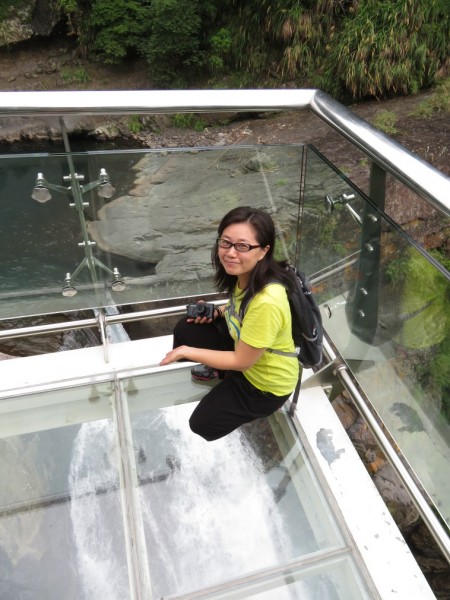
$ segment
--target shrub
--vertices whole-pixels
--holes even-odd
[[[341,22],[342,29],[333,39],[322,82],[337,97],[347,90],[354,99],[366,97],[383,97],[389,94],[412,94],[434,83],[440,68],[444,65],[448,55],[449,46],[448,35],[450,20],[448,12],[435,0],[368,0],[360,3],[354,14]]]
[[[373,125],[379,129],[387,134],[392,135],[396,134],[397,132],[396,124],[397,120],[397,116],[394,112],[386,110],[378,110],[375,114],[371,121]]]
[[[141,44],[140,50],[149,63],[152,77],[156,83],[179,87],[185,82],[188,72],[198,70],[204,65],[205,59],[200,49],[201,19],[198,13],[197,3],[186,0],[152,0],[149,10],[149,17],[150,29],[148,39]]]
[[[174,127],[181,128],[185,128],[192,129],[198,132],[204,131],[205,127],[205,123],[193,113],[181,113],[173,115],[172,120]]]
[[[148,2],[141,2],[137,0],[95,0],[91,7],[84,36],[91,50],[106,63],[117,63],[124,59],[130,51],[138,51],[143,41],[149,33],[150,7]]]

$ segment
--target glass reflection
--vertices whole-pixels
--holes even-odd
[[[214,243],[216,224],[226,211],[240,204],[253,204],[276,213],[280,236],[280,253],[294,259],[296,251],[302,146],[243,147],[188,150],[157,150],[51,155],[2,155],[0,222],[2,250],[0,254],[0,318],[7,318],[171,298],[212,291],[210,249]],[[116,191],[113,197],[102,192],[106,175]],[[52,198],[41,195],[50,189]],[[38,203],[30,197],[37,194]]]
[[[360,384],[433,501],[444,520],[450,525],[450,484],[446,475],[450,452],[450,408],[448,391],[450,356],[450,283],[446,269],[449,264],[444,251],[420,252],[402,232],[382,213],[377,211],[365,197],[343,180],[335,170],[317,155],[308,151],[308,164],[313,164],[326,183],[325,191],[330,193],[333,188],[348,196],[355,196],[350,202],[362,220],[360,227],[342,203],[331,224],[328,220],[329,215],[318,204],[320,198],[307,172],[305,189],[310,195],[305,196],[305,206],[310,205],[314,211],[304,211],[302,231],[311,231],[314,227],[327,233],[327,238],[316,237],[314,251],[304,242],[300,259],[314,272],[315,290],[323,309],[324,327]]]

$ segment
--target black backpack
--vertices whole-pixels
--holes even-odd
[[[291,311],[292,325],[292,334],[294,342],[298,351],[298,358],[301,364],[306,368],[310,368],[319,365],[322,360],[323,338],[323,331],[322,320],[319,308],[312,291],[309,281],[304,273],[289,265],[287,268],[294,279],[294,289],[288,296]],[[300,376],[293,394],[291,404],[289,408],[289,413],[292,418],[297,405],[301,384],[301,378]]]
[[[295,353],[286,352],[279,350],[268,348],[267,352],[298,358],[303,367],[311,368],[320,364],[322,360],[323,332],[322,320],[319,308],[312,291],[311,286],[305,274],[291,265],[287,265],[286,269],[292,280],[292,290],[287,290],[287,294],[291,312],[292,328],[292,336],[296,349]],[[242,322],[248,302],[245,307],[241,306],[237,315],[233,304],[231,308],[232,313]]]
[[[317,303],[314,297],[310,283],[305,274],[289,264],[287,268],[290,272],[294,281],[294,289],[292,293],[288,293],[288,298],[291,310],[292,324],[292,334],[295,345],[299,349],[298,356],[299,361],[304,367],[309,368],[319,365],[322,360],[323,336],[323,330],[321,314]]]

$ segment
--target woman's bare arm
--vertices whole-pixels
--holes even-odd
[[[256,348],[249,345],[242,341],[239,341],[234,351],[221,351],[184,346],[180,346],[170,351],[161,362],[160,365],[166,365],[179,360],[184,359],[205,364],[210,367],[221,370],[226,370],[245,371],[254,365],[259,359],[265,351],[265,348]]]

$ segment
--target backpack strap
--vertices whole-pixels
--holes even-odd
[[[232,315],[238,322],[241,327],[244,317],[248,304],[248,302],[243,313],[240,309],[239,313],[236,309],[234,301],[233,296],[231,296],[229,302],[229,306],[228,310],[231,317]],[[286,357],[299,359],[298,351],[294,352],[286,352],[278,349],[266,348],[266,351],[272,353]],[[273,283],[279,283],[278,281]]]
[[[267,348],[266,351],[271,353],[280,355],[284,356],[298,359],[299,357],[298,353],[296,352],[286,352],[281,350],[269,348]]]

